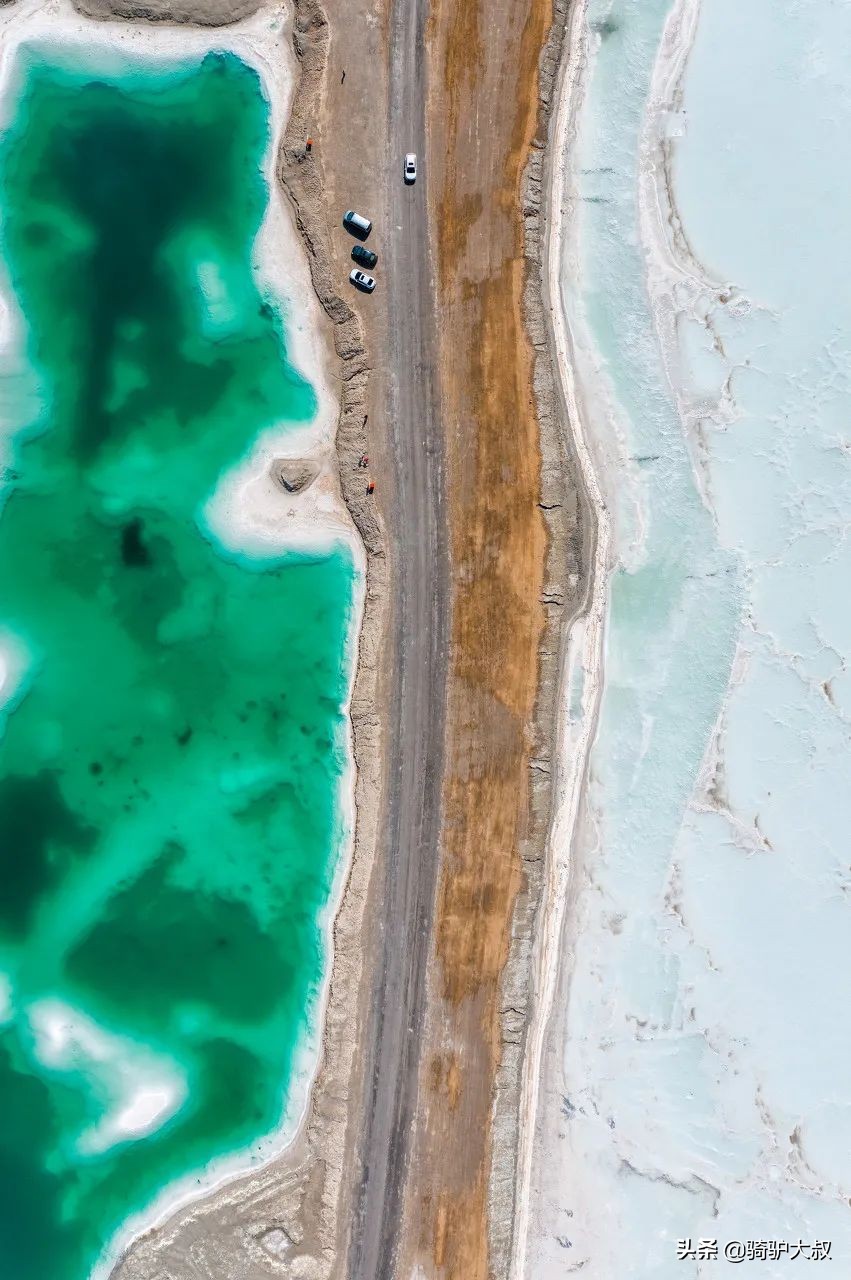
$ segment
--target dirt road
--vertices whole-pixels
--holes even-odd
[[[379,869],[382,880],[373,890],[380,922],[377,973],[366,1033],[365,1093],[360,1145],[362,1178],[355,1206],[348,1265],[351,1280],[378,1280],[392,1276],[418,1086],[421,1036],[438,864],[450,589],[438,391],[425,126],[426,86],[423,54],[426,0],[398,0],[390,10],[388,112],[386,171],[389,177],[384,255],[388,325],[386,336],[387,423],[392,433],[396,501],[388,511],[394,563],[392,644],[395,664],[388,723],[390,769]],[[419,154],[419,177],[414,186],[403,185],[402,158],[408,150]]]

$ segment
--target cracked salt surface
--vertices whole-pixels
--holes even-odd
[[[576,342],[578,371],[616,534],[602,697],[586,807],[573,855],[575,892],[542,1080],[525,1274],[540,1280],[581,1270],[586,1280],[715,1276],[727,1264],[677,1260],[677,1238],[832,1240],[832,1261],[851,1275],[851,1021],[843,988],[851,963],[851,689],[848,668],[851,651],[851,299],[845,286],[851,206],[851,101],[845,52],[851,42],[851,9],[828,1],[722,0],[626,0],[605,37],[586,33],[585,93],[576,133],[563,301]],[[748,1262],[748,1277],[787,1276],[789,1260]],[[596,31],[612,5],[588,0],[585,33]]]

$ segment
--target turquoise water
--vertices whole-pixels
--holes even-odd
[[[11,437],[0,527],[0,635],[7,665],[5,728],[0,745],[0,969],[5,974],[0,1055],[0,1270],[4,1280],[83,1280],[117,1229],[172,1183],[230,1152],[251,1148],[281,1122],[294,1056],[306,1032],[323,973],[322,913],[331,893],[342,826],[338,792],[348,756],[344,704],[354,571],[348,552],[257,560],[215,546],[199,514],[223,473],[241,460],[261,429],[312,418],[315,394],[288,364],[280,308],[256,285],[251,251],[269,196],[261,167],[269,144],[268,107],[255,72],[231,55],[176,69],[140,64],[117,78],[53,62],[48,47],[18,51],[16,111],[0,147],[3,252],[10,286],[25,321],[23,352],[7,347],[1,409]]]

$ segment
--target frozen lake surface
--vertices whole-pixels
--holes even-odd
[[[822,0],[805,4],[725,0],[592,3],[584,16],[583,90],[569,162],[562,298],[573,342],[583,416],[614,527],[602,695],[585,802],[572,851],[572,893],[544,1065],[536,1139],[527,1276],[652,1277],[716,1276],[731,1265],[678,1250],[679,1240],[756,1241],[832,1241],[830,1256],[844,1274],[851,1258],[851,1104],[847,1082],[851,1020],[841,989],[851,961],[849,731],[851,436],[848,420],[851,300],[843,285],[849,255],[851,91],[847,70],[851,9]],[[746,1274],[762,1278],[789,1274],[790,1256],[757,1246]]]

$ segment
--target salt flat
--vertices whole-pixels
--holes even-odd
[[[583,809],[562,857],[569,868],[566,919],[543,1061],[534,1154],[526,1274],[651,1277],[715,1274],[694,1255],[678,1258],[678,1239],[832,1241],[832,1258],[849,1263],[847,1062],[851,1023],[836,988],[851,959],[847,888],[848,770],[847,669],[851,646],[846,530],[851,516],[847,414],[851,314],[842,287],[850,205],[846,181],[851,100],[841,52],[848,45],[848,14],[831,5],[702,3],[588,4],[576,25],[570,74],[578,84],[565,180],[562,302],[571,338],[580,412],[613,528],[600,705]],[[748,1261],[749,1276],[787,1275],[788,1257]]]

